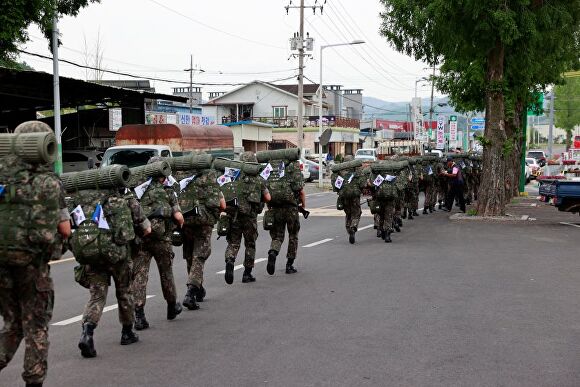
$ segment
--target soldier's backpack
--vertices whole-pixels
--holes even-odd
[[[331,178],[331,183],[335,192],[338,192],[339,198],[344,199],[358,198],[362,194],[361,187],[361,177],[356,171],[352,170],[343,170],[335,174],[334,172]],[[336,184],[339,177],[342,179],[341,184]],[[340,185],[340,189],[336,186]]]
[[[46,187],[46,182],[51,179],[58,179],[53,173],[44,168],[33,169],[31,165],[14,156],[0,157],[0,266],[23,266],[33,263],[33,257],[37,257],[49,251],[57,236],[57,231],[59,207],[59,196],[60,192],[52,187]]]
[[[428,162],[424,161],[422,165],[422,170],[423,182],[427,183],[431,183],[432,182],[434,177],[435,171],[432,164]]]
[[[382,182],[376,189],[375,196],[380,199],[384,199],[391,200],[396,199],[399,195],[399,189],[396,181],[400,178],[396,178],[390,182],[385,178],[385,174],[382,175],[382,177],[386,179],[382,181]],[[373,180],[377,180],[376,179],[378,175],[374,175]]]
[[[284,160],[273,160],[269,162],[273,168],[267,181],[267,186],[270,192],[271,198],[270,203],[275,206],[278,205],[297,205],[297,196],[304,184],[298,161],[287,162]]]
[[[173,195],[174,191],[170,188],[168,188],[156,181],[152,181],[143,194],[139,201],[143,210],[144,215],[151,221],[151,225],[152,231],[149,237],[154,240],[165,240],[169,238],[169,232],[172,231],[172,222],[171,218],[172,214],[172,209],[169,203],[168,195]]]
[[[242,214],[247,215],[261,212],[262,206],[262,182],[260,181],[261,177],[247,175],[242,173],[242,174],[235,182],[235,188],[238,195],[238,211]]]
[[[129,244],[135,237],[131,211],[125,198],[115,190],[83,190],[75,194],[70,204],[75,228],[69,240],[69,245],[76,259],[80,264],[97,265],[115,264],[129,258]],[[80,207],[85,219],[76,225],[78,218],[77,212]]]
[[[192,171],[190,176],[191,180],[183,190],[179,193],[179,203],[185,218],[185,225],[214,225],[217,221],[219,216],[220,198],[220,188],[217,182],[217,173],[213,170],[208,170],[199,171]]]

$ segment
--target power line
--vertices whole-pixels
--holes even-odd
[[[148,0],[151,2],[167,10],[195,23],[205,27],[214,31],[219,32],[228,36],[256,44],[268,47],[282,50],[286,50],[286,48],[280,46],[276,46],[271,44],[258,41],[251,39],[219,29],[210,25],[195,19],[178,11],[158,2],[159,1],[153,0]]]
[[[345,96],[344,94],[341,94],[333,90],[327,89],[326,88],[325,92],[329,92],[334,94],[340,96],[345,99],[359,104],[364,107],[369,107],[374,109],[383,111],[388,112],[394,114],[408,114],[408,112],[407,111],[403,112],[395,111],[378,107],[367,104],[361,102]],[[303,77],[313,84],[318,84],[306,76]]]
[[[369,50],[362,45],[359,47],[355,47],[355,50],[359,50],[359,48],[366,53],[369,58],[385,73],[380,75],[382,75],[387,77],[394,82],[397,83],[403,87],[407,88],[407,85],[404,84],[399,80],[390,74],[390,70],[384,68],[382,64],[374,58],[374,55],[368,51]],[[342,15],[331,7],[329,9],[336,15],[337,19],[344,25],[346,29],[351,35],[353,39],[357,39],[356,34],[347,21],[342,16]],[[364,61],[368,63],[371,67],[375,68],[371,63],[369,63],[365,56],[361,56]],[[334,23],[331,17],[330,21],[334,24]],[[335,25],[338,29],[338,26]]]
[[[190,85],[190,82],[152,77],[141,76],[129,73],[102,69],[90,66],[83,65],[69,60],[59,58],[59,62],[61,62],[81,68],[99,71],[106,73],[133,78],[169,83]],[[236,83],[217,83],[197,82],[193,85],[206,86],[240,86],[249,84],[248,82],[244,83],[240,82]],[[48,60],[53,60],[52,56],[48,56],[23,50],[18,50],[19,52],[36,57],[42,58]],[[288,77],[273,80],[264,82],[272,83],[292,79],[296,77],[296,74]]]

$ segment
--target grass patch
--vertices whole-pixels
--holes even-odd
[[[476,216],[477,214],[477,210],[475,209],[469,209],[466,214],[469,216]]]

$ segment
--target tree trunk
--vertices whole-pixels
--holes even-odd
[[[511,198],[519,195],[519,186],[521,174],[521,161],[523,145],[523,126],[522,117],[524,110],[524,102],[522,98],[518,97],[515,102],[514,109],[514,116],[508,120],[506,120],[506,135],[508,139],[512,139],[514,146],[512,152],[506,155],[506,203],[508,203]]]
[[[572,137],[573,129],[566,129],[566,152],[568,152],[572,146]]]
[[[506,196],[505,181],[505,161],[503,153],[503,149],[506,138],[504,97],[502,87],[504,75],[504,61],[505,55],[503,43],[498,39],[495,46],[488,54],[486,68],[486,81],[487,85],[486,96],[486,114],[485,139],[483,158],[483,168],[481,184],[478,195],[477,212],[478,216],[499,216],[505,214],[505,200]]]

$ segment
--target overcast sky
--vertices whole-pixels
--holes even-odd
[[[189,67],[189,55],[194,54],[194,64],[206,71],[201,74],[195,73],[194,82],[217,83],[249,82],[256,79],[267,81],[291,77],[296,74],[299,60],[292,58],[288,40],[299,27],[299,9],[290,9],[288,16],[284,8],[290,0],[198,0],[194,1],[174,0],[104,0],[81,10],[76,18],[64,17],[59,24],[62,44],[59,57],[83,64],[94,59],[84,55],[86,39],[90,55],[94,55],[94,46],[99,35],[104,52],[103,68],[142,76],[189,82],[189,75],[182,70]],[[319,48],[320,44],[339,43],[360,39],[368,42],[362,45],[324,49],[323,84],[338,84],[348,88],[362,88],[364,95],[391,101],[408,101],[414,96],[415,79],[429,75],[426,65],[394,51],[379,34],[381,3],[377,0],[327,0],[322,16],[318,10],[314,16],[311,8],[305,10],[305,30],[315,39],[313,55],[305,63],[305,76],[318,83],[319,77]],[[50,56],[47,44],[36,27],[31,27],[29,32],[32,39],[23,49]],[[22,54],[21,58],[37,70],[52,72],[50,61]],[[86,70],[61,63],[61,75],[83,79],[87,78]],[[170,92],[171,88],[185,85],[157,81],[152,83],[158,92]],[[205,100],[209,91],[229,91],[233,86],[203,86]],[[419,86],[419,95],[426,98],[430,93],[430,85]],[[127,79],[118,75],[105,74],[103,79]],[[305,0],[311,6],[316,0]],[[295,83],[295,78],[282,83]]]

